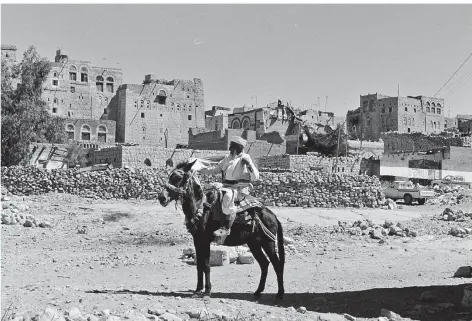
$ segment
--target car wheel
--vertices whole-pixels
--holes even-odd
[[[409,194],[405,194],[404,196],[404,200],[405,204],[411,205],[413,200],[412,196]]]
[[[418,204],[420,205],[424,205],[426,201],[426,199],[425,198],[422,198],[418,199]]]

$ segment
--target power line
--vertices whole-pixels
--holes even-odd
[[[457,73],[462,67],[469,59],[472,55],[472,52],[461,65],[454,73],[446,82],[436,93],[433,97],[433,98],[436,97],[436,96],[449,82]]]

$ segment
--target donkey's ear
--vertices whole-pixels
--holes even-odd
[[[188,165],[185,165],[184,171],[187,172],[189,172],[197,160],[198,159],[190,159],[187,164]]]

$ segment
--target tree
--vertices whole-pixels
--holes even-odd
[[[49,143],[62,143],[66,141],[65,126],[64,119],[50,115],[46,108],[46,103],[41,97],[43,85],[51,69],[51,65],[48,60],[39,56],[34,46],[30,46],[23,55],[23,60],[18,64],[9,62],[3,58],[1,62],[2,73],[1,86],[1,126],[1,166],[8,166],[21,164],[28,156],[30,143],[36,142]]]

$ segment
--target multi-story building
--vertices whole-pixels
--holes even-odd
[[[351,136],[359,139],[375,141],[380,138],[380,133],[384,132],[395,131],[403,133],[421,132],[426,134],[433,133],[439,133],[451,127],[457,127],[457,122],[452,118],[445,117],[444,107],[444,99],[424,96],[392,97],[379,94],[369,94],[360,97],[360,107],[353,111],[348,111],[346,118],[347,125],[347,129]]]
[[[205,111],[205,128],[209,130],[222,130],[228,128],[228,114],[233,113],[230,107],[213,106],[211,110]]]
[[[122,83],[123,74],[121,69],[95,66],[90,62],[70,59],[66,51],[60,49],[56,51],[56,55],[49,75],[43,87],[43,97],[51,114],[66,118],[66,131],[69,139],[83,142],[114,143],[117,112],[117,104],[116,93],[117,89]]]
[[[472,115],[457,115],[458,124],[458,128],[461,133],[463,134],[470,135],[472,131]]]
[[[179,144],[187,145],[189,128],[194,127],[205,128],[204,93],[203,83],[202,79],[185,80],[177,79],[171,80],[157,79],[153,74],[145,76],[144,84],[125,84],[120,87],[117,93],[118,108],[117,113],[117,142],[129,142],[150,145],[154,145],[172,148]]]

